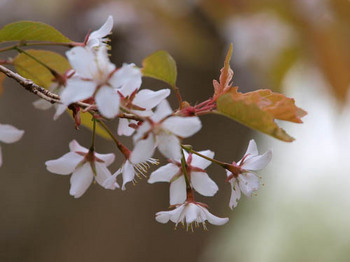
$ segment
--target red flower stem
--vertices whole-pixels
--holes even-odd
[[[117,139],[109,128],[104,122],[100,120],[96,120],[101,126],[109,135],[115,143],[118,148],[125,157],[127,160],[129,157],[131,152],[130,151],[130,150]]]
[[[183,100],[181,95],[180,90],[177,86],[172,86],[173,89],[177,98],[179,104],[179,108],[182,109],[182,104]]]
[[[182,172],[183,172],[186,184],[186,188],[189,189],[191,189],[191,186],[189,177],[187,171],[188,170],[186,160],[183,152],[181,149],[182,156],[181,160],[181,164]]]
[[[96,120],[93,116],[92,120],[93,122],[93,128],[92,137],[92,141],[90,149],[90,151],[94,151],[95,149],[95,142],[96,126]]]
[[[144,121],[144,119],[139,117],[139,116],[134,115],[134,114],[125,113],[121,113],[117,115],[118,118],[122,118],[134,120],[139,121]]]

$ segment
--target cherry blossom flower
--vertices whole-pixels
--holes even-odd
[[[163,100],[170,95],[170,89],[165,89],[154,91],[147,89],[143,89],[133,95],[133,93],[129,96],[125,95],[125,90],[121,90],[121,95],[126,96],[123,100],[123,105],[130,110],[131,113],[134,113],[139,116],[151,116],[153,113],[151,109],[157,106]],[[118,135],[130,136],[134,133],[135,129],[129,126],[133,125],[137,126],[137,121],[123,118],[120,118],[119,122],[118,131]]]
[[[0,124],[0,142],[7,143],[12,143],[16,142],[21,139],[22,135],[23,137],[24,131],[22,130],[20,130],[11,125],[4,124]],[[2,155],[1,146],[0,149],[0,168],[2,165]]]
[[[166,157],[170,159],[181,159],[181,149],[179,137],[183,138],[190,137],[201,129],[201,123],[198,117],[191,117],[171,116],[172,111],[167,101],[163,100],[158,106],[154,114],[150,117],[150,121],[144,121],[137,131],[133,138],[135,145],[133,152],[131,153],[130,160],[134,163],[140,163],[152,157],[156,147],[158,147],[159,151]]]
[[[187,195],[186,190],[186,182],[180,161],[182,161],[179,159],[161,167],[152,173],[149,178],[148,183],[162,182],[170,182],[170,205],[173,205],[183,203],[186,199]],[[207,196],[211,196],[215,195],[218,190],[218,187],[214,181],[207,174],[204,169],[208,167],[211,163],[210,161],[198,156],[194,154],[188,154],[187,152],[183,152],[186,160],[187,168],[186,172],[191,185],[196,191],[202,195]],[[209,150],[201,151],[199,153],[205,156],[213,158],[215,153]]]
[[[87,39],[86,46],[89,48],[97,48],[102,46],[106,46],[107,39],[105,37],[111,33],[113,26],[113,17],[109,15],[106,21],[99,29],[94,31],[88,36],[88,41]]]
[[[47,168],[50,172],[62,175],[72,174],[70,181],[71,185],[70,194],[76,198],[78,198],[82,196],[88,188],[94,179],[104,188],[113,190],[120,187],[119,186],[107,168],[114,160],[115,156],[113,153],[107,154],[98,154],[79,145],[77,141],[74,140],[69,143],[70,152],[55,160],[50,160],[45,162]]]
[[[126,190],[125,185],[130,182],[136,183],[135,182],[135,176],[145,176],[150,164],[153,164],[158,165],[159,163],[157,159],[156,159],[151,158],[146,161],[141,163],[133,163],[128,159],[124,162],[121,168],[117,170],[115,174],[112,176],[117,176],[121,174],[122,174],[123,179],[122,190]]]
[[[229,205],[231,209],[237,206],[237,202],[241,196],[241,192],[248,197],[251,197],[252,193],[258,190],[260,184],[259,179],[254,172],[263,169],[270,161],[272,157],[272,151],[270,150],[261,155],[258,154],[257,146],[254,140],[250,140],[247,150],[242,159],[238,163],[232,162],[232,168],[226,169],[227,175],[227,181],[231,182],[232,189],[230,201]]]
[[[173,222],[177,226],[179,222],[185,226],[186,224],[187,231],[190,227],[193,231],[193,223],[197,228],[201,223],[204,229],[206,229],[205,220],[211,224],[216,225],[223,225],[228,222],[229,218],[221,218],[216,216],[212,214],[207,210],[206,205],[198,202],[187,201],[184,203],[178,206],[174,209],[170,211],[163,211],[156,213],[156,221],[164,224],[168,222],[169,220]]]
[[[65,107],[72,103],[87,99],[93,97],[100,113],[107,118],[113,118],[118,114],[119,110],[120,97],[118,93],[117,89],[135,89],[139,87],[141,83],[141,71],[132,65],[125,65],[116,71],[115,65],[110,62],[108,57],[107,50],[103,47],[100,48],[95,52],[89,49],[81,47],[75,47],[66,53],[69,61],[76,73],[75,75],[67,80],[67,84],[61,95],[61,101]],[[63,113],[62,107],[55,114],[57,115]]]

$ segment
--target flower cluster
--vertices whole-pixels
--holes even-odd
[[[110,16],[102,27],[88,35],[83,43],[74,43],[66,56],[72,68],[55,79],[51,86],[51,96],[57,100],[38,100],[33,105],[39,109],[49,109],[52,102],[59,102],[56,108],[54,120],[66,111],[72,111],[76,128],[81,124],[80,113],[87,113],[91,115],[92,131],[92,141],[89,148],[82,147],[75,139],[68,144],[70,151],[57,159],[46,161],[47,170],[55,174],[70,175],[70,195],[76,198],[82,197],[94,180],[105,189],[114,190],[120,188],[125,191],[130,182],[135,183],[138,177],[147,176],[147,172],[151,165],[159,165],[159,160],[152,157],[157,149],[169,163],[151,172],[147,183],[166,182],[170,184],[169,195],[170,211],[163,211],[156,213],[156,221],[163,223],[171,221],[177,225],[181,222],[187,230],[202,225],[206,230],[206,222],[215,225],[222,225],[228,222],[229,218],[221,218],[209,213],[207,205],[195,200],[195,193],[207,197],[213,197],[220,189],[206,170],[213,162],[223,168],[227,175],[223,177],[231,186],[230,208],[236,207],[242,193],[249,197],[258,189],[260,184],[255,172],[262,169],[270,162],[272,155],[270,150],[259,156],[255,141],[251,139],[246,153],[240,161],[229,163],[223,162],[214,158],[215,153],[211,150],[196,151],[189,145],[184,145],[183,140],[199,132],[202,126],[199,116],[216,111],[218,98],[231,90],[230,81],[234,72],[227,70],[228,76],[219,78],[221,82],[214,82],[214,93],[212,97],[194,106],[183,100],[176,86],[170,85],[178,98],[179,106],[174,111],[166,100],[171,93],[171,89],[163,89],[156,91],[141,88],[143,72],[134,64],[124,64],[119,68],[110,61],[107,35],[111,33],[114,19]],[[110,167],[116,158],[114,153],[102,154],[95,152],[95,138],[97,125],[105,131],[114,142],[123,157],[122,165],[111,172]],[[21,138],[24,132],[8,125],[0,125],[0,141],[7,143],[15,142]],[[120,142],[118,136],[132,136],[133,148],[130,149]],[[119,124],[117,130],[111,130],[107,123],[118,118]],[[2,162],[0,149],[0,167]]]

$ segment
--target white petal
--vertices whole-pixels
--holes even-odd
[[[87,41],[86,45],[88,48],[92,48],[101,46],[101,43],[100,39],[92,38],[89,37],[89,40]]]
[[[163,182],[170,182],[174,175],[180,171],[179,167],[171,163],[168,164],[159,168],[155,171],[151,173],[149,180],[148,178],[148,183]]]
[[[198,117],[186,117],[172,116],[174,117],[170,117],[163,122],[162,127],[166,128],[168,130],[178,136],[183,137],[187,137],[191,136],[197,132],[201,129],[201,123]]]
[[[184,202],[186,199],[186,184],[184,176],[183,175],[181,176],[170,184],[170,205],[172,205],[184,203]]]
[[[151,117],[153,115],[153,111],[151,110],[133,110],[135,109],[131,110],[131,112],[135,113],[137,115],[145,117]]]
[[[99,159],[100,159],[105,162],[103,164],[108,167],[108,166],[114,162],[115,156],[113,153],[105,154],[100,154],[95,152],[95,156]]]
[[[145,161],[152,157],[155,149],[155,143],[154,139],[153,134],[149,134],[149,136],[145,139],[140,140],[136,143],[134,148],[130,156],[130,161],[134,164],[140,163]]]
[[[151,118],[154,122],[158,122],[164,118],[172,114],[173,111],[172,110],[167,100],[162,100],[158,106],[155,112]]]
[[[250,141],[246,152],[245,155],[249,155],[253,156],[258,155],[258,152],[256,143],[254,139],[251,139]]]
[[[80,101],[88,98],[92,96],[96,88],[96,83],[92,81],[84,81],[80,79],[76,78],[72,78],[67,80],[67,84],[66,88],[62,91],[61,98],[62,103],[67,106],[72,103]]]
[[[59,104],[56,109],[55,115],[54,115],[53,119],[56,120],[57,120],[59,116],[63,114],[66,110],[67,109],[67,105],[61,104]]]
[[[193,167],[197,167],[202,169],[206,169],[212,162],[201,157],[195,154],[192,154],[192,160],[191,164]],[[197,152],[207,157],[212,158],[213,158],[215,154],[213,151],[209,150],[204,150],[206,151],[201,151]]]
[[[75,196],[73,197],[78,198],[83,195],[88,188],[91,184],[94,176],[92,170],[89,163],[88,162],[83,165],[75,170],[72,175],[70,181],[71,182],[70,195]]]
[[[189,224],[195,221],[198,222],[203,222],[200,216],[201,209],[200,209],[198,205],[192,203],[188,203],[190,204],[187,204],[185,208],[186,208],[185,215],[186,219],[186,223]]]
[[[110,61],[107,48],[105,46],[101,46],[95,53],[97,66],[99,70],[97,75],[94,75],[94,79],[96,80],[98,79],[104,81],[106,81],[108,78],[109,80],[109,75],[115,70],[116,66],[112,63]]]
[[[186,206],[187,205],[183,204],[179,206],[175,209],[170,212],[172,212],[171,215],[170,220],[175,223],[176,223],[176,225],[184,219],[185,212]]]
[[[205,208],[204,207],[200,207],[203,211],[204,212],[209,223],[213,224],[214,225],[222,225],[226,224],[229,220],[229,218],[221,218],[216,216],[212,214]]]
[[[114,190],[115,188],[119,188],[119,184],[117,183],[116,178],[120,173],[120,171],[119,169],[116,173],[106,179],[102,185],[102,187],[104,187],[106,189]]]
[[[95,179],[99,185],[100,185],[106,189],[110,189],[113,190],[116,188],[115,184],[117,183],[110,183],[111,181],[109,180],[113,179],[112,175],[108,169],[105,164],[100,164],[102,163],[95,162],[96,174]]]
[[[111,77],[109,81],[111,85],[115,88],[120,89],[120,92],[125,96],[130,96],[135,90],[140,88],[142,81],[142,74],[140,69],[138,68],[133,64],[123,64],[123,66],[116,71]]]
[[[70,153],[67,153],[61,157],[55,160],[50,160],[45,162],[46,166],[46,167],[50,172],[63,175],[67,175],[72,173],[80,162],[84,159],[84,156],[82,156],[73,152],[68,152]]]
[[[182,205],[171,211],[163,211],[156,213],[156,221],[162,223],[166,223],[170,220],[175,223],[181,222],[179,220],[179,219],[182,212],[185,207],[185,205]]]
[[[129,124],[137,124],[137,121],[133,120],[129,120],[124,118],[120,118],[119,120],[118,131],[117,131],[119,136],[123,136],[121,135],[127,136],[131,136],[135,131],[135,129],[130,127],[129,128]]]
[[[143,138],[147,131],[148,132],[151,128],[150,122],[146,121],[140,126],[139,126],[136,133],[133,137],[133,142],[135,143],[139,140]]]
[[[172,214],[171,212],[173,211],[173,210],[171,211],[164,211],[158,212],[157,211],[156,216],[155,218],[157,222],[165,224],[165,223],[169,222],[170,218]]]
[[[204,196],[214,196],[218,190],[218,186],[216,184],[206,173],[202,172],[191,172],[191,182],[195,190],[199,193]]]
[[[54,105],[49,102],[43,99],[39,99],[37,100],[32,103],[35,108],[41,110],[47,110],[49,109]]]
[[[166,157],[170,159],[176,160],[181,158],[181,148],[179,140],[176,136],[167,134],[168,133],[162,132],[156,136],[156,138],[159,151]]]
[[[247,196],[247,197],[251,197],[251,194],[256,191],[258,190],[260,183],[259,184],[259,179],[255,174],[251,173],[243,173],[245,174],[241,174],[238,176],[239,186],[243,194]]]
[[[87,42],[87,46],[92,47],[98,46],[96,45],[96,41],[92,41],[95,40],[99,40],[98,42],[99,44],[100,39],[106,37],[111,31],[113,27],[113,17],[111,16],[109,16],[106,21],[98,30],[94,31],[91,33]]]
[[[76,140],[72,140],[69,144],[70,151],[75,152],[79,152],[88,153],[89,150],[86,148],[81,146]]]
[[[123,190],[127,189],[125,187],[126,183],[133,181],[135,176],[135,171],[133,165],[128,161],[126,161],[124,165],[123,170],[122,177],[123,175],[123,181],[122,190]]]
[[[107,86],[102,86],[98,91],[95,97],[95,99],[99,112],[105,117],[109,118],[113,118],[118,114],[119,110],[120,97],[116,90],[113,89]]]
[[[163,89],[158,91],[154,91],[146,89],[143,89],[138,92],[135,97],[133,101],[133,104],[146,109],[151,109],[156,106],[163,100],[167,97],[168,97],[170,93],[170,89]]]
[[[80,77],[85,78],[92,79],[98,70],[96,63],[94,52],[89,49],[82,47],[77,46],[73,48],[66,52],[66,55],[69,61],[73,68]]]
[[[22,130],[20,130],[15,127],[11,125],[4,124],[0,124],[0,141],[6,143],[12,143],[16,142],[21,139],[22,135],[23,137],[24,131]]]
[[[241,192],[238,183],[237,183],[235,178],[233,178],[230,180],[231,188],[231,195],[229,205],[230,208],[233,209],[233,207],[236,207],[238,203],[236,202],[240,199],[241,195]]]
[[[271,161],[272,155],[272,151],[270,150],[261,155],[259,155],[248,158],[245,160],[242,166],[243,169],[255,171],[256,170],[260,170],[266,167],[267,164]]]

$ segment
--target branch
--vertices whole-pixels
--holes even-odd
[[[1,65],[0,66],[0,71],[9,77],[15,80],[23,87],[30,92],[51,103],[61,103],[60,98],[60,96],[51,92],[44,88],[34,83],[32,80],[25,78],[18,74]],[[90,106],[91,105],[86,103],[80,102],[76,102],[75,104],[84,109]]]

